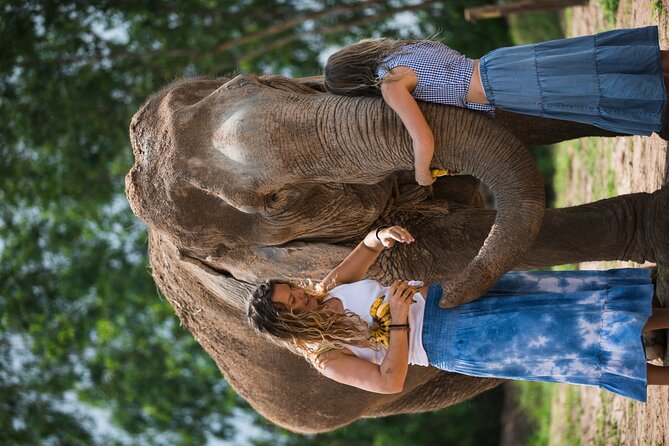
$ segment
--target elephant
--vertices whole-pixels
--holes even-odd
[[[368,276],[386,283],[398,277],[445,283],[445,305],[455,305],[477,298],[507,270],[595,260],[628,260],[667,263],[669,223],[669,188],[618,197],[564,209],[544,209],[543,183],[526,146],[589,135],[616,136],[609,132],[584,125],[499,112],[494,119],[472,110],[427,103],[419,104],[436,136],[434,165],[470,174],[441,178],[430,188],[413,183],[411,140],[400,121],[381,98],[339,97],[325,93],[319,77],[298,79],[243,74],[233,78],[179,80],[151,96],[132,118],[129,132],[136,163],[126,177],[126,193],[134,213],[148,225],[151,274],[183,323],[217,364],[228,383],[265,418],[294,432],[313,433],[335,429],[361,418],[438,409],[466,400],[503,382],[444,372],[432,367],[411,366],[403,392],[392,395],[373,394],[326,379],[300,357],[258,335],[245,322],[245,304],[250,291],[264,278],[320,280],[373,226],[391,223],[405,225],[417,239],[410,247],[398,246],[380,256]],[[478,194],[479,179],[495,193],[498,209],[484,209]]]

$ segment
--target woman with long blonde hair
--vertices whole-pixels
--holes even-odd
[[[647,384],[669,384],[669,368],[646,364],[641,337],[642,331],[669,328],[669,310],[651,306],[654,287],[647,269],[622,269],[603,271],[522,271],[507,273],[484,297],[459,307],[444,309],[437,307],[443,293],[440,283],[429,286],[398,280],[389,287],[363,278],[380,253],[396,243],[411,244],[415,240],[407,229],[393,225],[372,230],[345,259],[319,283],[305,285],[273,280],[262,283],[250,297],[247,314],[249,323],[260,333],[308,359],[324,375],[339,382],[373,392],[394,393],[402,391],[409,365],[429,366],[473,376],[557,382],[597,386],[630,398],[645,401]]]

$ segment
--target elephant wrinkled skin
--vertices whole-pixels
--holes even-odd
[[[403,224],[412,231],[418,242],[383,253],[369,276],[387,283],[396,277],[444,282],[451,305],[479,297],[501,274],[514,267],[538,267],[589,260],[666,261],[669,226],[669,190],[625,196],[566,209],[544,211],[542,181],[523,142],[536,144],[592,134],[610,134],[588,126],[500,113],[495,120],[474,111],[425,103],[420,105],[436,135],[435,166],[468,172],[488,185],[496,196],[498,210],[481,209],[475,178],[464,176],[440,179],[432,188],[422,188],[413,183],[411,141],[396,115],[378,98],[342,98],[323,93],[318,79],[292,80],[274,76],[241,75],[231,80],[187,80],[174,83],[151,97],[135,115],[129,129],[136,163],[126,179],[126,189],[133,211],[148,224],[150,260],[154,278],[184,324],[216,362],[226,379],[255,409],[274,422],[297,432],[318,432],[336,428],[360,418],[437,409],[462,401],[498,384],[499,380],[473,378],[412,365],[402,394],[376,395],[325,379],[302,359],[256,335],[245,323],[244,308],[247,295],[257,282],[268,277],[319,279],[335,266],[372,226],[385,223]]]

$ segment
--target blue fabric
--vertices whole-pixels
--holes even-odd
[[[472,376],[566,383],[597,386],[618,394],[641,401],[646,401],[646,361],[640,333],[652,311],[653,287],[648,269],[616,269],[607,271],[540,271],[507,273],[483,298],[453,309],[442,309],[437,307],[443,291],[440,285],[430,285],[424,316],[423,344],[431,364],[441,369]]]
[[[487,54],[480,61],[480,71],[483,87],[490,104],[502,109],[518,113],[585,123],[620,133],[645,135],[660,130],[666,97],[656,26],[641,28],[610,31],[594,35],[498,49]]]

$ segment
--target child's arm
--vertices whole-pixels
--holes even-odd
[[[371,230],[367,235],[349,255],[323,279],[320,285],[328,289],[336,285],[355,282],[362,279],[384,249],[394,246],[395,242],[406,243],[411,243],[415,240],[409,231],[400,226],[394,226],[376,230]]]
[[[417,83],[416,73],[408,67],[395,67],[385,77],[390,76],[390,80],[381,84],[382,95],[387,104],[397,113],[413,140],[415,173],[417,182],[422,185],[431,185],[435,179],[431,176],[430,167],[434,152],[434,136],[424,116],[415,100],[411,94]]]

